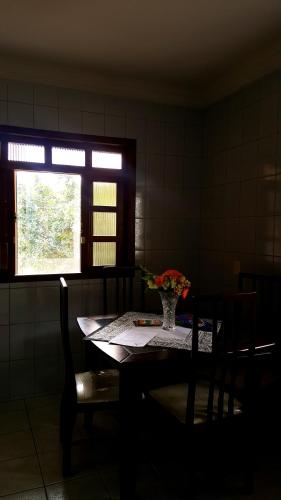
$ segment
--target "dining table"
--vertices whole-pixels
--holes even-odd
[[[191,353],[192,334],[191,329],[178,326],[174,331],[164,331],[159,323],[161,316],[150,314],[130,311],[120,316],[93,316],[77,318],[82,334],[94,356],[104,360],[107,366],[118,369],[120,374],[119,384],[120,424],[120,500],[133,500],[135,494],[137,461],[138,455],[138,438],[141,425],[140,418],[140,407],[150,389],[171,383],[183,377],[186,372]],[[209,356],[212,349],[211,332],[205,332],[199,331],[199,350],[202,357]],[[139,322],[149,326],[134,326]],[[146,337],[142,343],[142,336]]]

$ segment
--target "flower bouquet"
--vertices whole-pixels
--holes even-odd
[[[191,282],[181,273],[175,269],[167,270],[163,273],[159,275],[155,275],[149,271],[143,268],[144,274],[143,278],[146,282],[149,289],[158,289],[159,291],[172,292],[175,296],[179,297],[180,295],[184,300],[187,296],[191,286]]]
[[[167,270],[163,273],[159,275],[155,275],[149,271],[143,268],[144,275],[143,278],[146,282],[149,289],[155,289],[159,291],[161,298],[163,309],[163,329],[167,330],[171,330],[175,329],[175,312],[177,301],[180,295],[184,300],[187,296],[192,283],[179,271],[173,269]]]

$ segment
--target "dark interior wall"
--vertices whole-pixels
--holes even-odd
[[[200,232],[200,286],[207,290],[235,288],[237,284],[237,272],[242,271],[266,273],[280,273],[281,255],[281,72],[278,71],[257,81],[205,110],[204,138],[204,174],[202,180],[202,198]]]

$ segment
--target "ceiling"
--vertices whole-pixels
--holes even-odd
[[[35,0],[2,0],[0,26],[0,76],[93,90],[106,93],[178,103],[205,105],[235,90],[239,87],[281,66],[281,0],[118,0],[50,0],[46,3]]]

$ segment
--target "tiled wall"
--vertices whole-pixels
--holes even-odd
[[[128,101],[82,92],[33,85],[26,83],[0,81],[0,124],[101,135],[133,138],[137,139],[137,189],[136,212],[136,260],[157,272],[174,266],[187,273],[193,283],[198,283],[200,196],[200,185],[202,162],[202,113],[179,108]],[[58,283],[52,282],[0,284],[0,399],[14,398],[57,391],[60,386],[62,377],[62,363],[59,333],[59,294]],[[70,285],[70,307],[72,339],[78,367],[82,357],[81,342],[75,316],[99,312],[98,293],[99,282],[83,281],[73,281]]]
[[[201,287],[208,290],[234,288],[238,285],[235,273],[240,267],[242,271],[266,273],[280,273],[281,269],[281,110],[281,71],[261,79],[208,109],[205,115],[205,151],[200,235],[200,279]]]

